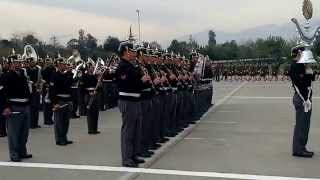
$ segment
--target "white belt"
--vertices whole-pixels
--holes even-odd
[[[103,80],[103,82],[113,82],[113,80]]]
[[[94,91],[96,89],[92,87],[93,88],[86,88],[86,90],[90,91]]]
[[[13,98],[8,100],[12,102],[25,103],[29,101],[29,100],[25,98],[22,99],[18,98]]]
[[[193,85],[188,85],[189,88],[193,87],[191,86]]]
[[[139,98],[141,95],[142,94],[136,93],[129,93],[123,92],[119,92],[119,95],[122,96],[126,96]]]
[[[63,98],[67,98],[72,97],[70,95],[66,94],[59,94],[56,96]]]
[[[75,86],[71,86],[72,89],[77,89],[79,87]]]
[[[151,88],[146,88],[148,89],[144,89],[141,91],[146,92],[150,92],[151,90]]]

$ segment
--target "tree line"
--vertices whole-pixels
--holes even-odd
[[[51,37],[49,42],[45,42],[36,37],[35,33],[17,34],[13,34],[10,39],[0,39],[0,57],[4,56],[4,57],[8,56],[11,52],[14,47],[17,54],[23,54],[23,50],[24,46],[28,44],[32,45],[35,49],[39,57],[57,57],[58,53],[62,56],[67,57],[71,55],[73,49],[78,49],[82,57],[85,58],[89,56],[94,58],[97,57],[108,57],[115,53],[119,47],[120,41],[117,37],[111,36],[106,37],[102,44],[98,44],[98,40],[91,34],[86,32],[82,29],[80,29],[77,38],[73,38],[68,41],[65,45],[60,44],[56,36]]]
[[[181,41],[173,40],[170,45],[168,49],[174,52],[178,52],[183,55],[186,56],[194,49],[203,54],[208,55],[210,59],[217,60],[245,59],[266,58],[272,58],[276,60],[280,60],[284,57],[289,58],[291,48],[296,45],[296,40],[285,40],[284,38],[277,36],[270,36],[266,38],[261,38],[254,40],[247,41],[244,43],[239,44],[234,40],[225,42],[221,44],[217,44],[216,37],[216,33],[211,30],[208,34],[208,41],[207,45],[203,46],[198,45],[196,41],[190,35],[189,41]]]
[[[184,41],[172,40],[170,45],[167,49],[168,52],[172,52],[188,57],[191,52],[195,50],[210,57],[210,59],[217,60],[242,59],[265,58],[272,58],[279,61],[283,57],[290,59],[290,49],[296,45],[296,40],[285,40],[284,38],[277,36],[270,36],[266,38],[261,38],[254,40],[250,40],[240,44],[234,40],[219,44],[216,42],[216,34],[214,31],[210,30],[208,34],[208,43],[205,45],[199,45],[195,39],[190,34],[189,41]],[[59,51],[61,55],[66,57],[71,55],[73,49],[78,49],[83,58],[90,56],[94,59],[97,57],[106,57],[111,56],[112,53],[116,53],[120,42],[119,38],[112,36],[107,36],[102,44],[98,44],[98,40],[91,34],[80,28],[77,38],[72,38],[64,45],[60,44],[54,35],[50,40],[50,42],[45,42],[38,39],[34,33],[20,34],[13,34],[10,39],[0,39],[0,57],[9,55],[13,47],[17,53],[22,54],[23,48],[26,44],[32,45],[36,50],[40,58],[48,56],[52,57],[56,57]],[[161,46],[156,40],[151,42],[143,42],[143,46],[164,51]],[[320,38],[315,42],[314,51],[316,56],[319,56],[320,48]]]

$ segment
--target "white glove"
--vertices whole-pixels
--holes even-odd
[[[305,112],[309,112],[312,108],[312,104],[310,100],[309,99],[303,103],[305,111]]]

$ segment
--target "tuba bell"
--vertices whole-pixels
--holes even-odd
[[[89,66],[95,66],[96,64],[92,58],[88,57],[86,64]]]
[[[22,56],[23,61],[24,60],[28,60],[26,59],[32,58],[32,62],[37,62],[38,58],[37,54],[34,48],[30,45],[26,45],[24,48],[24,52]]]
[[[314,57],[312,51],[308,49],[304,49],[306,50],[302,51],[300,59],[297,63],[309,64],[313,63],[317,63],[317,62]]]
[[[105,63],[103,59],[99,57],[98,57],[95,67],[93,74],[94,74],[94,75],[103,73],[105,67]]]
[[[83,60],[82,61],[81,56],[78,50],[73,50],[73,54],[67,59],[67,61],[69,64],[73,64],[73,65],[81,63]]]

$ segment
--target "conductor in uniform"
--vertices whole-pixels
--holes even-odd
[[[122,165],[126,167],[138,167],[138,163],[143,163],[144,161],[138,158],[137,155],[139,149],[140,139],[141,139],[139,130],[141,125],[142,118],[141,101],[141,92],[143,88],[143,81],[148,81],[147,77],[144,77],[136,61],[136,52],[133,51],[133,44],[130,42],[124,42],[120,44],[119,51],[120,61],[117,69],[115,73],[117,86],[119,91],[119,109],[122,115],[121,140]]]
[[[293,143],[293,156],[309,158],[313,157],[314,153],[307,150],[306,146],[308,141],[312,108],[311,101],[312,103],[312,82],[314,78],[313,72],[309,64],[302,59],[302,54],[305,49],[304,47],[298,47],[293,48],[291,53],[293,60],[291,64],[289,73],[292,81],[292,85],[295,91],[293,98],[293,104],[295,108],[296,112],[296,122],[294,130]]]

